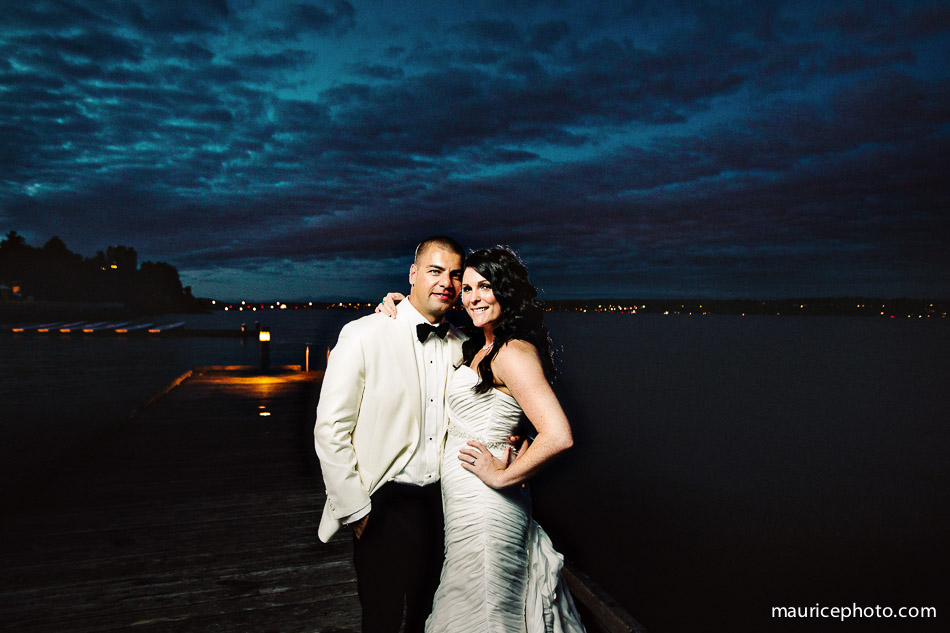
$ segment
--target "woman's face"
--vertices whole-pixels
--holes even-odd
[[[495,326],[501,317],[501,307],[494,295],[491,283],[472,268],[466,268],[463,274],[461,290],[461,298],[463,306],[467,311],[476,327]]]

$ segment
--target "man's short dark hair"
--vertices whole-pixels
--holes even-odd
[[[464,265],[465,256],[463,247],[455,240],[449,237],[442,235],[431,236],[420,242],[415,251],[414,262],[417,266],[420,259],[430,247],[438,247],[448,251],[453,252],[461,257]]]

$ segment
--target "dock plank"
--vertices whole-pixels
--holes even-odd
[[[340,633],[359,631],[359,611],[350,537],[342,533],[327,545],[319,543],[315,532],[324,500],[311,439],[318,373],[290,372],[260,377],[247,372],[197,372],[161,399],[119,427],[41,487],[24,492],[20,502],[3,515],[0,538],[0,629],[28,632],[47,631],[270,631]]]

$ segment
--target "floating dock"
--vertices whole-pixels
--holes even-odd
[[[105,322],[89,323],[80,321],[71,323],[60,322],[31,325],[19,325],[11,327],[4,327],[1,331],[6,331],[14,335],[61,334],[81,333],[86,335],[93,334],[100,336],[108,334],[124,336],[133,335],[159,335],[163,337],[205,337],[228,338],[249,338],[258,336],[256,331],[237,328],[225,329],[212,329],[188,328],[185,321],[171,323],[157,324],[153,322],[139,323],[128,321],[111,323]]]
[[[37,333],[44,334],[55,332],[68,332],[73,328],[80,327],[86,323],[86,321],[79,321],[75,322],[62,324],[56,326],[44,325],[39,326],[31,330]]]
[[[35,332],[41,329],[48,331],[52,327],[58,327],[66,322],[59,321],[50,323],[21,326],[16,326],[10,329],[12,333],[26,333]]]
[[[126,326],[115,329],[115,333],[120,334],[128,334],[138,332],[144,332],[154,325],[151,321],[147,323],[144,323]]]
[[[111,332],[118,328],[123,327],[130,324],[132,322],[127,321],[125,322],[116,322],[103,324],[94,327],[88,326],[84,326],[82,330],[84,334],[91,334]]]
[[[186,321],[182,321],[174,323],[154,326],[148,329],[148,332],[151,334],[166,333],[174,331],[183,329],[185,325]]]

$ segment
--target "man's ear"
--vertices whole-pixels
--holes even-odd
[[[414,285],[414,282],[417,271],[417,268],[415,264],[412,264],[410,268],[409,277],[409,281],[410,285]]]

